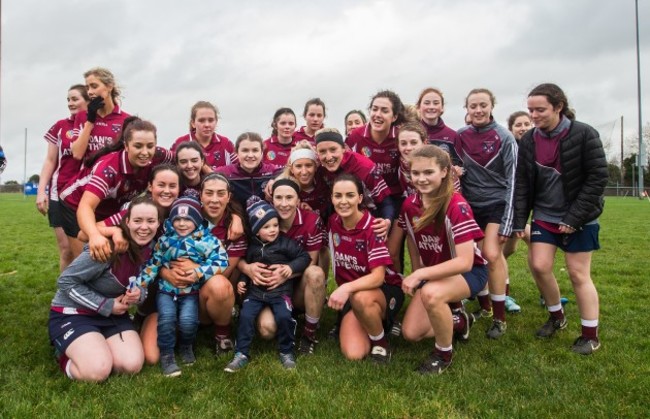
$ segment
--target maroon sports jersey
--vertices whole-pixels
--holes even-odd
[[[331,201],[331,193],[329,187],[321,176],[319,176],[317,171],[315,175],[313,189],[307,191],[302,189],[299,194],[300,201],[309,205],[314,212],[323,217],[327,214]]]
[[[320,165],[315,176],[324,179],[330,189],[331,195],[331,186],[338,175],[342,173],[347,173],[355,175],[361,180],[365,187],[370,192],[370,197],[375,204],[380,203],[388,196],[390,196],[390,191],[384,179],[376,168],[374,163],[368,158],[357,153],[346,150],[343,155],[339,169],[335,172],[331,172]]]
[[[315,140],[314,136],[309,136],[309,135],[305,133],[305,126],[303,126],[296,130],[293,136],[294,139],[296,143],[302,140],[306,140],[307,141],[313,146],[315,146]]]
[[[123,123],[126,118],[130,116],[128,113],[122,111],[116,103],[113,111],[109,114],[103,117],[98,114],[89,138],[84,160],[95,153],[102,148],[111,144],[117,139],[122,129]],[[87,111],[80,111],[75,115],[74,126],[74,137],[72,141],[77,139],[84,126],[87,121]]]
[[[364,210],[362,218],[352,230],[345,229],[339,214],[333,214],[329,220],[329,241],[332,263],[332,273],[338,285],[353,281],[370,273],[372,269],[381,266],[386,266],[385,283],[392,285],[401,286],[402,278],[395,272],[390,255],[386,246],[385,240],[376,236],[372,229],[374,219],[369,212]]]
[[[284,166],[286,165],[289,159],[292,149],[298,141],[297,142],[295,136],[289,144],[284,144],[280,143],[277,136],[272,136],[265,140],[263,146],[264,151],[263,154],[263,162],[275,165]]]
[[[205,157],[206,164],[211,167],[213,171],[218,167],[223,167],[238,162],[238,159],[231,141],[226,137],[214,133],[210,142],[206,147],[201,146]],[[170,149],[174,154],[179,144],[186,141],[196,141],[190,133],[176,139]]]
[[[397,137],[398,131],[396,127],[392,126],[386,139],[380,143],[375,142],[371,137],[371,129],[369,123],[364,126],[358,127],[351,131],[346,139],[346,143],[351,150],[368,158],[375,163],[377,169],[384,179],[390,190],[390,194],[397,197],[401,196],[403,192],[398,177],[399,162],[400,156],[397,144]]]
[[[404,202],[401,209],[398,224],[414,241],[417,245],[423,266],[428,267],[450,260],[455,256],[455,245],[472,240],[476,242],[483,239],[483,233],[476,223],[470,206],[460,193],[453,193],[445,217],[445,226],[435,227],[432,223],[419,231],[415,232],[415,225],[422,213],[423,205],[419,194],[409,196]],[[474,265],[486,265],[478,247],[474,243]]]
[[[297,208],[295,216],[291,228],[285,233],[281,233],[294,240],[307,252],[315,251],[319,251],[326,243],[324,227],[322,220],[315,212]]]
[[[173,160],[171,152],[158,146],[151,163],[147,167],[141,168],[136,172],[129,161],[126,151],[122,150],[110,153],[101,157],[91,169],[85,168],[80,172],[78,177],[60,193],[60,198],[72,209],[77,209],[84,192],[88,191],[99,197],[101,201],[95,212],[97,221],[103,220],[118,212],[121,206],[146,189],[152,168],[161,163],[169,163]]]
[[[57,165],[50,182],[50,191],[49,196],[50,200],[59,201],[59,190],[62,190],[66,183],[78,173],[82,162],[73,158],[71,150],[71,142],[74,137],[74,119],[70,117],[57,121],[46,133],[43,138],[50,144],[54,145],[58,149]]]
[[[470,125],[467,129],[462,130],[459,134],[459,140],[457,144],[459,155],[466,155],[485,168],[494,157],[498,155],[501,148],[502,142],[500,135],[495,129],[482,127],[477,128]]]
[[[225,224],[225,213],[216,225],[209,224],[212,234],[221,241],[226,249],[229,258],[242,258],[246,256],[247,248],[247,241],[245,233],[238,239],[234,241],[227,240],[228,232],[228,228]]]

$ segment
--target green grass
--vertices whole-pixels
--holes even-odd
[[[324,337],[335,320],[332,311],[326,310],[316,355],[299,359],[297,371],[282,371],[273,343],[255,340],[250,366],[233,376],[222,371],[229,358],[216,359],[212,355],[208,328],[199,332],[197,363],[176,379],[163,379],[157,366],[148,366],[135,377],[114,376],[102,385],[76,383],[65,378],[54,361],[46,330],[49,304],[56,287],[58,260],[54,237],[45,218],[36,212],[33,198],[23,199],[20,195],[0,194],[0,320],[0,417],[200,417],[353,417],[648,417],[650,396],[650,342],[645,316],[650,298],[648,282],[648,243],[650,239],[650,202],[629,198],[608,198],[601,222],[601,250],[594,254],[592,272],[601,300],[601,350],[589,357],[574,355],[569,349],[580,328],[575,299],[560,261],[556,270],[563,294],[571,300],[566,307],[570,327],[548,342],[535,339],[534,332],[548,317],[538,303],[538,294],[525,265],[525,245],[510,260],[512,293],[524,309],[521,314],[508,317],[508,333],[498,341],[488,341],[483,334],[489,324],[482,320],[473,328],[470,342],[456,345],[454,365],[442,376],[422,377],[412,371],[432,347],[431,341],[412,344],[399,339],[393,340],[395,352],[390,366],[377,366],[367,362],[345,362],[335,342]]]

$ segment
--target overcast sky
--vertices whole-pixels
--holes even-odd
[[[370,97],[380,89],[393,89],[405,103],[414,103],[423,87],[432,86],[442,88],[446,100],[445,123],[456,129],[462,124],[464,99],[470,88],[487,87],[498,97],[494,115],[503,125],[511,112],[525,108],[525,97],[532,87],[543,82],[555,82],[564,89],[579,119],[601,130],[601,135],[614,143],[611,156],[619,158],[620,116],[624,116],[626,136],[637,135],[637,101],[634,0],[578,0],[512,1],[504,0],[300,1],[227,1],[115,0],[108,2],[85,0],[6,0],[2,4],[1,120],[0,141],[10,162],[1,179],[23,181],[24,129],[28,130],[26,177],[39,173],[46,147],[43,134],[54,122],[67,116],[66,96],[69,85],[83,82],[82,74],[91,67],[103,66],[112,70],[123,90],[123,110],[153,121],[159,128],[159,145],[168,146],[187,131],[190,107],[198,100],[209,100],[219,107],[221,115],[217,131],[233,140],[248,129],[269,136],[272,113],[279,107],[290,106],[299,116],[307,99],[320,96],[327,105],[326,125],[342,129],[344,113],[354,108],[367,109]],[[650,0],[639,0],[644,123],[650,120]]]

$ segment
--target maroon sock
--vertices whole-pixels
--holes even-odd
[[[463,308],[463,306],[462,302],[449,302],[448,305],[452,311]]]
[[[483,295],[485,296],[480,295],[477,297],[481,308],[487,311],[489,311],[491,309],[491,305],[490,301],[489,294],[487,295]]]
[[[459,316],[461,315],[454,314],[453,316],[452,314],[453,322],[453,330],[457,332],[463,331],[466,326],[466,320],[464,316]]]
[[[593,327],[581,325],[582,333],[582,337],[586,338],[587,339],[591,339],[598,340],[598,328],[597,326]]]
[[[505,301],[496,301],[492,300],[493,312],[493,314],[494,318],[503,321],[505,321]]]
[[[306,319],[304,326],[303,332],[303,336],[305,336],[313,340],[315,338],[315,334],[318,327],[318,322],[311,322],[307,320]]]
[[[549,311],[550,314],[554,320],[563,320],[565,317],[563,309],[560,309],[556,311]]]
[[[380,339],[376,340],[374,340],[370,339],[371,343],[371,346],[380,346],[384,348],[388,348],[389,346],[389,344],[386,335],[384,334]]]
[[[451,362],[453,353],[453,350],[441,350],[440,348],[436,347],[435,349],[435,353],[447,363]]]
[[[230,325],[215,325],[215,338],[221,340],[226,339],[230,337]]]

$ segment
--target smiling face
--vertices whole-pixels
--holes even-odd
[[[430,125],[434,125],[438,123],[439,117],[443,114],[444,110],[443,100],[439,94],[435,92],[429,92],[423,96],[420,102],[419,106],[419,110],[421,117],[426,123]]]
[[[87,109],[87,103],[83,96],[79,91],[75,89],[68,90],[67,99],[67,105],[70,112],[71,116],[75,116],[79,111]]]
[[[248,172],[254,171],[260,164],[262,160],[262,147],[260,143],[256,141],[252,141],[247,139],[243,139],[239,144],[237,151],[237,153],[241,167]]]
[[[217,125],[217,117],[213,109],[208,107],[203,108],[199,108],[196,110],[196,114],[194,118],[191,122],[191,126],[195,131],[196,138],[201,141],[209,141],[214,133]]]
[[[552,131],[560,122],[561,118],[560,114],[562,110],[562,106],[561,105],[556,108],[549,102],[546,96],[540,95],[536,96],[528,96],[527,103],[528,110],[535,127],[545,131]]]
[[[161,170],[157,172],[152,181],[148,186],[148,189],[152,196],[152,201],[162,208],[170,208],[173,202],[178,196],[180,192],[179,179],[177,174],[170,170]]]
[[[435,158],[419,157],[411,159],[411,179],[414,186],[423,196],[435,196],[439,189],[443,180],[448,174],[447,168],[442,169]]]
[[[300,200],[296,192],[291,186],[282,185],[274,189],[273,196],[273,205],[278,213],[280,218],[283,220],[288,220],[295,216]]]
[[[185,181],[190,185],[196,185],[200,182],[201,168],[204,162],[201,157],[201,155],[197,150],[190,148],[182,148],[177,153],[176,158],[178,163],[178,167],[183,175]]]
[[[155,205],[148,203],[140,203],[130,209],[130,214],[127,219],[126,223],[130,236],[138,245],[142,246],[146,245],[152,241],[156,233],[159,226],[158,211]]]
[[[486,93],[475,93],[468,96],[466,105],[469,119],[472,125],[476,127],[481,127],[489,124],[493,106],[490,96]]]
[[[363,200],[363,195],[359,193],[358,189],[354,182],[347,180],[335,182],[332,189],[332,203],[336,212],[341,218],[346,219],[357,217],[360,212],[359,206]]]
[[[327,170],[331,172],[337,171],[340,166],[344,152],[344,148],[338,143],[334,141],[320,141],[316,147],[319,160],[322,166]]]
[[[265,223],[260,229],[257,235],[262,241],[267,242],[273,242],[278,236],[280,231],[279,228],[279,221],[276,216]]]
[[[512,126],[512,132],[515,139],[519,141],[526,132],[531,129],[532,125],[530,117],[525,115],[523,115],[516,118]]]
[[[419,133],[412,131],[400,131],[398,137],[398,149],[402,157],[406,158],[414,149],[424,144]]]
[[[311,187],[313,183],[317,167],[316,163],[313,159],[306,158],[296,160],[292,165],[291,163],[291,174],[298,182],[300,187],[305,189]]]
[[[134,168],[142,168],[151,164],[156,148],[156,138],[154,133],[150,131],[135,130],[131,132],[130,139],[125,142],[125,150],[128,156],[128,160]]]
[[[173,227],[177,234],[181,237],[185,237],[191,234],[196,228],[196,226],[192,220],[188,218],[178,217],[172,223]]]
[[[386,132],[390,129],[392,123],[396,121],[397,117],[394,113],[392,103],[388,98],[382,97],[377,97],[372,102],[370,109],[370,124],[373,131]]]
[[[345,123],[346,135],[348,135],[352,130],[356,128],[364,125],[364,122],[360,114],[356,113],[351,113],[346,119]]]
[[[312,135],[317,131],[323,127],[323,123],[325,115],[323,107],[319,105],[312,104],[308,108],[304,115],[306,123],[306,129],[308,135]]]
[[[210,179],[205,181],[204,181],[201,193],[201,201],[204,213],[209,220],[214,224],[215,224],[221,219],[231,198],[231,194],[228,189],[228,185],[223,180],[217,179]]]

